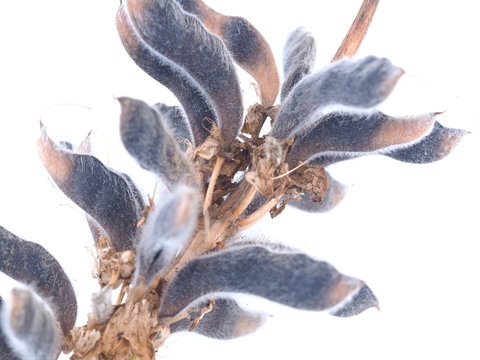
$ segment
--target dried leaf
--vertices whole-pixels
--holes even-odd
[[[76,154],[56,145],[47,135],[46,128],[42,127],[41,137],[38,142],[39,155],[45,167],[55,182],[66,195],[96,221],[108,236],[112,246],[118,251],[130,250],[135,242],[137,231],[137,224],[144,206],[138,191],[134,186],[131,179],[108,168],[92,155]]]
[[[283,63],[284,79],[281,92],[281,101],[284,101],[296,84],[312,71],[315,62],[316,54],[316,47],[315,40],[311,33],[302,28],[299,28],[290,34],[283,50]]]
[[[64,333],[67,334],[73,327],[75,323],[77,312],[77,304],[75,294],[72,286],[67,276],[62,268],[55,258],[45,249],[41,245],[21,239],[0,226],[0,271],[20,282],[33,286],[38,294],[52,303],[55,314],[62,327]]]
[[[263,106],[272,106],[278,94],[279,88],[279,77],[273,54],[268,43],[257,29],[249,22],[245,19],[240,17],[226,16],[217,12],[209,7],[201,0],[177,0],[184,10],[199,17],[199,18],[207,29],[222,39],[234,60],[245,70],[252,75],[259,85],[262,102]]]
[[[212,301],[204,302],[190,306],[186,311],[189,315],[189,317],[178,322],[172,324],[170,328],[172,333],[189,330],[192,324],[199,316],[204,308],[212,303],[212,310],[206,313],[196,326],[191,331],[211,338],[220,339],[231,339],[249,334],[255,331],[262,326],[266,319],[266,314],[246,310],[239,306],[235,300],[228,298],[221,298],[216,298]]]
[[[355,292],[363,285],[362,281],[344,275],[340,273],[328,263],[315,260],[306,255],[298,253],[283,253],[271,251],[261,246],[246,246],[241,248],[219,251],[196,258],[187,263],[178,273],[166,290],[160,309],[160,316],[173,316],[197,299],[206,295],[213,296],[217,293],[243,293],[259,296],[278,303],[300,309],[309,310],[325,310],[338,304]]]
[[[342,60],[331,64],[319,72],[306,76],[295,87],[280,108],[270,133],[275,138],[286,138],[292,136],[296,133],[305,131],[318,119],[328,106],[341,105],[362,108],[371,108],[386,99],[403,73],[403,70],[395,66],[387,59],[370,56],[359,60]]]
[[[182,250],[186,248],[189,242],[193,237],[200,209],[200,198],[196,189],[183,186],[178,186],[173,193],[161,194],[158,197],[157,205],[144,226],[141,238],[137,247],[135,284],[143,282],[149,286],[155,277],[161,276],[161,273]]]
[[[195,142],[191,128],[189,123],[183,111],[180,107],[176,106],[168,106],[162,103],[158,103],[154,105],[155,109],[160,112],[161,116],[164,120],[167,127],[173,134],[178,145],[182,151],[186,151],[188,147],[188,142],[195,147]]]
[[[345,303],[331,311],[331,314],[338,317],[348,317],[357,315],[368,309],[372,307],[379,307],[377,298],[370,288],[365,284],[352,298]]]
[[[47,303],[38,297],[34,295],[32,291],[26,288],[22,289],[17,288],[12,290],[10,300],[6,302],[2,309],[2,325],[5,338],[12,349],[22,357],[26,359],[39,360],[47,360],[56,359],[60,353],[63,335],[57,324],[57,321],[52,311]]]
[[[206,30],[198,18],[183,11],[176,1],[164,0],[141,1],[137,0],[126,0],[120,6],[118,18],[128,19],[133,33],[138,42],[143,42],[151,51],[155,57],[162,58],[162,62],[171,64],[179,71],[184,71],[185,75],[190,77],[195,86],[213,107],[217,116],[223,139],[229,145],[236,137],[240,129],[242,121],[243,109],[241,93],[237,76],[229,55],[222,41]]]
[[[287,160],[292,167],[301,162],[305,162],[317,157],[332,154],[332,158],[338,153],[352,153],[352,155],[369,153],[398,148],[402,145],[406,146],[428,134],[434,123],[435,113],[425,114],[413,117],[395,118],[388,116],[380,112],[364,113],[333,112],[322,117],[305,133],[297,138],[288,156]],[[320,164],[324,167],[328,164]]]
[[[188,184],[194,184],[195,180],[193,167],[179,147],[176,142],[174,136],[167,127],[159,112],[142,101],[126,97],[119,97],[119,101],[121,105],[120,131],[123,144],[127,150],[136,160],[142,167],[154,173],[162,179],[167,186],[171,189],[177,184],[181,183]]]

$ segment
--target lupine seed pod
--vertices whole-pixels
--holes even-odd
[[[1,314],[0,317],[0,359],[17,360],[21,360],[15,353],[8,344],[7,340],[4,333],[2,329],[1,320]],[[2,310],[3,304],[3,300],[0,296],[0,314],[4,313],[3,312]]]
[[[435,121],[435,113],[425,114],[413,117],[395,118],[386,115],[380,112],[364,113],[340,112],[334,112],[323,116],[305,133],[297,138],[287,158],[289,164],[295,166],[300,162],[307,162],[312,158],[319,156],[332,154],[334,156],[339,153],[353,153],[352,155],[378,152],[382,150],[387,151],[390,147],[393,151],[403,145],[407,146],[411,143],[425,136],[431,129]]]
[[[186,151],[189,143],[195,147],[195,142],[191,128],[187,118],[183,111],[180,107],[176,106],[170,106],[160,103],[158,103],[153,106],[161,115],[161,116],[165,121],[165,125],[171,130],[178,145],[182,151]]]
[[[136,225],[141,216],[141,212],[144,207],[143,201],[139,204],[140,199],[138,190],[133,185],[130,179],[108,168],[92,155],[77,154],[67,150],[55,144],[47,135],[46,128],[42,125],[41,136],[37,144],[40,157],[46,169],[63,192],[98,223],[108,236],[111,244],[117,251],[130,250],[136,241],[137,229]]]
[[[290,205],[300,210],[313,213],[318,213],[327,212],[331,210],[338,205],[340,201],[342,201],[345,195],[346,191],[346,186],[342,184],[333,178],[329,173],[325,171],[328,178],[328,188],[326,194],[320,202],[316,202],[307,194],[303,194],[300,200],[292,201],[287,204]]]
[[[333,316],[342,317],[349,317],[357,315],[370,308],[374,307],[379,308],[379,304],[377,298],[371,289],[365,284],[351,299],[344,304],[330,312]]]
[[[127,52],[136,64],[144,71],[153,78],[161,83],[174,93],[180,102],[186,114],[195,139],[196,144],[201,144],[210,135],[209,130],[212,126],[212,122],[218,124],[218,118],[213,104],[205,92],[195,80],[183,69],[159,53],[154,51],[149,45],[142,40],[133,26],[124,6],[121,6],[118,11],[116,19],[117,27],[121,40]]]
[[[282,253],[271,251],[261,246],[246,246],[229,250],[219,251],[193,259],[182,268],[166,290],[159,312],[161,316],[173,316],[197,299],[206,295],[218,293],[242,293],[254,295],[295,308],[307,310],[324,310],[337,305],[360,289],[364,283],[360,280],[343,275],[326,262],[314,260],[306,255],[298,253]]]
[[[157,204],[158,204],[149,216],[142,232],[142,236],[137,247],[136,256],[136,267],[135,284],[143,282],[149,286],[154,278],[160,275],[162,270],[184,249],[192,238],[197,224],[197,220],[199,213],[199,195],[195,188],[180,185],[175,188],[173,193],[159,194]]]
[[[188,184],[193,184],[195,180],[192,166],[179,147],[172,133],[166,125],[160,113],[155,109],[142,101],[126,97],[120,97],[119,100],[121,106],[120,129],[121,138],[124,145],[127,150],[136,160],[142,167],[156,174],[171,189],[177,184],[181,183]]]
[[[203,301],[198,304],[194,304],[186,310],[189,314],[189,317],[171,325],[170,329],[172,333],[183,331],[191,331],[211,338],[227,340],[250,334],[262,326],[266,320],[266,314],[258,312],[249,311],[239,306],[235,300],[228,298],[223,298],[219,297],[207,302]],[[195,321],[202,314],[202,310],[211,305],[211,311],[205,313],[199,322],[195,325]]]
[[[223,139],[227,145],[233,141],[239,132],[242,123],[243,109],[241,93],[237,76],[229,54],[221,40],[206,30],[197,17],[183,11],[177,2],[169,0],[154,0],[150,1],[132,0],[126,0],[120,6],[120,12],[124,12],[128,18],[139,40],[147,44],[156,56],[165,58],[167,62],[173,63],[181,71],[185,71],[196,83],[213,106],[217,115]]]
[[[41,245],[21,239],[0,226],[0,271],[18,281],[35,287],[35,291],[41,296],[50,301],[57,318],[60,323],[64,333],[67,335],[73,327],[75,323],[77,312],[77,304],[75,294],[70,281],[61,266],[53,256],[44,248]]]
[[[184,10],[199,17],[199,18],[207,29],[222,39],[234,60],[256,80],[259,87],[262,104],[267,107],[273,105],[278,94],[279,88],[279,77],[274,57],[270,47],[268,43],[257,29],[249,22],[243,18],[235,16],[226,16],[217,12],[209,7],[201,0],[177,0]]]
[[[283,64],[284,78],[281,91],[281,101],[284,101],[296,84],[306,76],[311,73],[315,62],[316,54],[316,47],[315,40],[311,33],[302,28],[299,28],[290,34],[283,50]]]
[[[332,105],[341,105],[362,108],[370,108],[377,105],[386,99],[403,73],[403,70],[395,66],[387,59],[370,56],[357,60],[342,60],[331,64],[319,72],[308,75],[295,87],[280,108],[273,125],[270,134],[277,138],[287,138],[294,135],[298,131],[302,132],[309,128],[312,122],[316,121],[325,108]]]
[[[32,291],[26,288],[22,289],[12,289],[10,300],[6,302],[2,309],[2,325],[6,340],[10,347],[24,359],[35,360],[52,360],[57,358],[60,353],[60,347],[62,343],[63,335],[57,325],[57,321],[54,314],[46,302],[34,295]]]

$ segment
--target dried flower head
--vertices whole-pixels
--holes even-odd
[[[308,212],[325,212],[336,206],[345,196],[345,187],[327,172],[330,164],[370,154],[381,154],[403,162],[428,163],[445,157],[465,134],[463,130],[446,128],[435,120],[437,113],[394,117],[379,111],[376,107],[389,96],[404,71],[389,60],[372,56],[351,60],[360,45],[379,1],[364,0],[357,17],[330,65],[313,73],[316,51],[315,38],[301,27],[290,34],[284,49],[282,84],[268,43],[252,24],[243,18],[222,15],[200,0],[123,0],[116,17],[118,31],[126,51],[141,69],[169,89],[179,100],[181,108],[160,103],[152,105],[133,98],[121,97],[120,137],[127,151],[138,163],[165,184],[166,190],[147,200],[129,176],[109,168],[91,154],[88,138],[77,150],[65,143],[54,143],[42,123],[38,148],[41,160],[58,187],[84,211],[97,249],[96,275],[101,288],[92,298],[92,311],[85,326],[75,327],[77,303],[73,287],[59,263],[40,245],[25,241],[0,226],[0,271],[28,286],[13,290],[9,299],[0,299],[0,358],[55,360],[61,352],[72,353],[72,359],[151,359],[172,332],[189,331],[217,339],[230,339],[254,332],[267,320],[266,314],[244,308],[238,301],[238,294],[254,295],[296,309],[323,311],[339,317],[351,317],[379,304],[376,295],[364,281],[341,273],[328,263],[288,247],[238,235],[267,214],[277,216],[289,205]],[[249,72],[257,83],[259,103],[248,108],[245,119],[241,91],[234,63]],[[120,289],[116,303],[111,298],[112,289]],[[280,91],[280,105],[273,105]]]

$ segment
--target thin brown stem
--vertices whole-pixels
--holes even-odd
[[[353,57],[359,48],[367,32],[374,15],[377,7],[380,0],[364,0],[349,30],[332,60],[335,61],[345,57]]]
[[[213,195],[214,190],[216,182],[220,173],[220,171],[225,159],[222,157],[217,157],[213,171],[211,176],[210,179],[209,185],[205,196],[205,200],[203,208],[203,210],[204,216],[207,212],[209,207],[211,206]]]
[[[256,211],[250,215],[238,221],[237,228],[238,231],[242,231],[255,224],[277,204],[278,200],[277,198],[272,198],[266,203],[262,206]]]

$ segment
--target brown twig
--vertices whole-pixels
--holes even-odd
[[[204,206],[203,207],[203,211],[204,215],[207,214],[208,208],[211,206],[213,195],[214,190],[216,182],[220,173],[220,171],[225,159],[222,157],[217,157],[213,171],[211,176],[210,179],[209,185],[205,196]]]
[[[271,210],[273,206],[277,204],[278,200],[277,198],[273,198],[263,205],[256,211],[250,215],[238,221],[237,226],[237,230],[240,231],[244,230],[258,222],[261,218]]]
[[[335,61],[345,57],[351,57],[355,55],[363,40],[367,32],[376,10],[379,0],[364,0],[349,30],[332,60]]]

